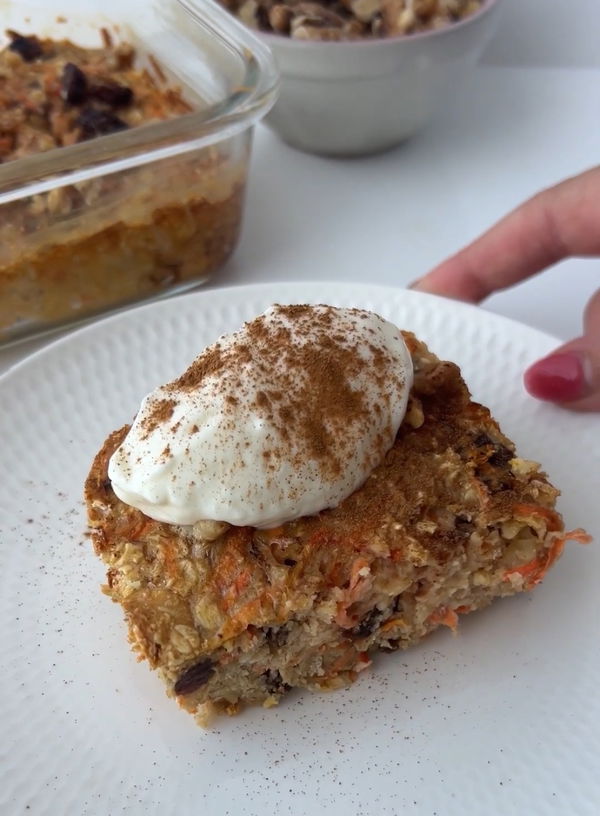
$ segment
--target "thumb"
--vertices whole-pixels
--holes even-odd
[[[536,398],[556,403],[572,410],[588,412],[600,410],[600,289],[589,302],[584,315],[584,334],[559,348],[547,357],[535,363],[525,372],[524,379],[526,389]]]

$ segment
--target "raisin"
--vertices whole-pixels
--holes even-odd
[[[61,88],[60,93],[62,98],[69,104],[76,105],[83,103],[86,97],[88,84],[84,72],[73,63],[67,62],[64,67],[61,78]]]
[[[249,554],[255,562],[260,562],[261,558],[261,553],[259,544],[255,538],[251,538],[248,544],[248,550]]]
[[[80,128],[82,140],[84,140],[120,131],[128,128],[128,125],[122,120],[110,112],[98,110],[90,107],[87,107],[82,110],[74,123]]]
[[[482,447],[488,445],[494,445],[493,441],[487,434],[482,432],[478,434],[475,438],[473,443],[477,447]]]
[[[513,480],[499,479],[495,481],[489,481],[485,482],[491,494],[495,494],[503,492],[512,490],[513,486]]]
[[[503,445],[498,445],[496,449],[489,459],[489,463],[497,467],[505,467],[514,457],[514,453],[510,449]]]
[[[263,6],[259,5],[256,10],[255,15],[256,22],[258,25],[259,30],[266,31],[272,31],[272,27],[270,22],[268,10]]]
[[[375,607],[364,617],[358,625],[351,630],[351,634],[355,637],[360,638],[364,638],[374,633],[378,629],[383,617],[384,613],[376,607]]]
[[[175,695],[184,695],[189,694],[197,690],[207,683],[215,671],[213,662],[209,658],[204,658],[197,663],[185,670],[175,683],[174,688]]]
[[[297,563],[297,561],[293,559],[289,558],[285,558],[283,563],[287,566],[292,567],[294,567]]]
[[[394,602],[392,608],[392,613],[400,613],[403,609],[403,597],[402,593],[395,597]]]
[[[8,48],[12,51],[20,55],[23,60],[27,62],[31,62],[42,56],[43,52],[42,46],[38,39],[34,36],[26,37],[15,32],[9,31],[8,33],[12,40]]]
[[[277,626],[273,627],[265,627],[263,630],[266,642],[271,646],[275,648],[279,648],[285,645],[288,639],[289,633],[288,629],[284,626]]]
[[[458,533],[465,537],[469,537],[475,528],[475,524],[464,515],[460,515],[455,518],[455,528]]]
[[[263,673],[262,677],[264,678],[267,693],[272,694],[282,694],[291,688],[289,685],[283,682],[280,672],[277,670],[270,669]]]
[[[96,83],[90,86],[89,95],[99,101],[103,102],[113,108],[124,107],[131,105],[133,98],[133,91],[128,87],[111,80],[105,80],[100,83]]]

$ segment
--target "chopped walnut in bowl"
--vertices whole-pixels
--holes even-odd
[[[481,9],[483,0],[334,0],[230,0],[220,1],[245,24],[260,31],[278,34],[299,40],[334,41],[368,38],[393,37],[442,28],[462,20]]]
[[[336,156],[363,155],[393,148],[423,129],[458,92],[494,32],[501,0],[220,0],[245,23],[258,31],[273,53],[282,77],[279,100],[265,121],[288,143],[306,152]]]

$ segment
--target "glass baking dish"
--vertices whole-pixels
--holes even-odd
[[[192,112],[0,164],[0,346],[139,301],[188,289],[212,277],[232,253],[239,236],[253,124],[269,111],[277,93],[277,75],[269,50],[212,0],[111,0],[65,1],[49,10],[47,0],[17,0],[2,4],[3,28],[26,34],[69,40],[83,47],[101,47],[101,29],[108,31],[114,43],[129,42],[136,50],[136,63],[157,75],[157,80],[179,87]]]

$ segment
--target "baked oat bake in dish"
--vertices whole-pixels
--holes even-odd
[[[534,588],[560,555],[567,539],[588,540],[581,530],[566,532],[555,504],[558,493],[536,463],[520,458],[486,407],[473,402],[456,364],[439,359],[411,333],[394,330],[410,356],[414,373],[389,366],[386,348],[375,339],[380,324],[371,323],[355,343],[329,313],[348,312],[344,320],[367,321],[365,312],[317,307],[301,307],[275,307],[242,330],[234,357],[226,341],[210,348],[178,379],[158,390],[142,407],[133,426],[138,431],[127,459],[128,426],[112,433],[96,457],[84,488],[95,550],[109,568],[105,592],[124,609],[133,650],[163,677],[168,693],[204,724],[212,712],[236,713],[243,704],[275,705],[288,689],[298,687],[319,691],[346,686],[370,665],[373,652],[405,649],[444,624],[455,631],[460,616],[487,606],[492,600]],[[273,525],[269,507],[253,517],[262,523],[232,524],[217,517],[181,524],[158,520],[122,500],[124,480],[148,453],[140,439],[158,451],[151,467],[174,483],[185,461],[177,458],[178,434],[203,434],[196,416],[184,418],[178,407],[205,386],[222,389],[232,413],[222,421],[225,434],[237,412],[229,388],[239,387],[239,401],[261,394],[251,405],[256,422],[269,425],[270,451],[263,459],[277,458],[277,446],[291,446],[286,431],[318,447],[303,446],[307,459],[335,462],[336,433],[344,459],[325,479],[338,479],[357,441],[355,429],[380,421],[352,386],[362,377],[361,366],[369,369],[363,382],[385,414],[396,396],[389,391],[406,391],[407,403],[390,446],[380,438],[390,430],[384,419],[374,438],[384,449],[376,466],[366,463],[366,479],[338,504]],[[287,478],[283,457],[275,466],[274,502],[280,502]],[[161,507],[157,480],[147,489],[156,501],[154,514],[164,518],[182,507]],[[263,500],[251,478],[239,507]],[[278,371],[298,372],[300,363],[311,371],[298,387]],[[239,375],[262,367],[254,392]],[[319,329],[308,335],[301,322],[319,319]],[[216,491],[197,474],[199,495]],[[337,419],[328,424],[324,417],[338,403]],[[182,455],[193,457],[190,440]],[[294,351],[294,320],[299,328]],[[171,433],[172,445],[160,450]]]
[[[226,149],[215,146],[59,186],[47,191],[23,196],[2,204],[0,230],[0,342],[161,293],[189,282],[204,281],[227,260],[238,240],[246,172],[247,151],[231,157]],[[192,106],[166,78],[160,65],[148,54],[143,64],[130,43],[114,43],[108,31],[102,30],[102,47],[84,48],[70,42],[8,32],[9,42],[0,52],[0,165],[26,166],[31,157],[58,149],[62,152],[86,141],[181,117],[192,111]],[[194,99],[195,110],[205,103]]]
[[[401,36],[447,27],[472,15],[482,7],[482,0],[333,0],[239,0],[221,0],[221,3],[251,28],[300,40],[333,41]]]

